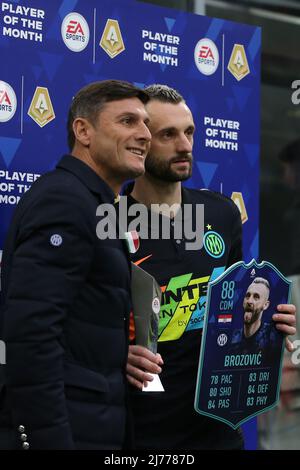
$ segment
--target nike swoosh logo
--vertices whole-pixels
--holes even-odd
[[[152,257],[152,254],[149,255],[141,259],[136,261],[136,262],[133,263],[137,266],[151,257]],[[167,286],[161,286],[162,293],[163,292],[164,292]]]
[[[151,257],[152,257],[152,254],[151,254],[147,256],[139,260],[138,260],[135,262],[133,263],[137,266],[140,265],[142,263]]]

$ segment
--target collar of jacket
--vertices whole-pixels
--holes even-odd
[[[127,183],[125,187],[123,187],[122,194],[130,197],[132,201],[137,202],[131,195],[132,190],[133,192],[134,185],[134,181],[132,182]],[[181,192],[182,200],[181,204],[192,203],[192,200],[188,191],[185,187],[181,185]]]
[[[116,197],[113,191],[105,181],[93,170],[85,163],[77,158],[71,155],[64,155],[55,168],[61,168],[68,171],[72,173],[86,186],[94,193],[98,194],[104,202],[113,203]]]

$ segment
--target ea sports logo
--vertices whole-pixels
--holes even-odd
[[[62,23],[61,30],[62,37],[65,44],[68,48],[74,52],[80,52],[85,49],[88,44],[89,40],[89,28],[88,24],[83,16],[75,12],[72,12],[65,17]]]
[[[199,40],[195,48],[194,53],[194,57],[195,63],[199,71],[205,75],[212,75],[217,70],[219,62],[219,55],[218,50],[214,42],[208,38],[204,38]]]
[[[12,87],[7,83],[3,81],[0,81],[0,122],[6,122],[10,120],[14,115],[17,107],[17,102],[16,95]]]

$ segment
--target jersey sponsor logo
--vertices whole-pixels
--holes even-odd
[[[214,258],[218,258],[222,257],[225,251],[225,244],[223,239],[221,235],[214,231],[209,231],[205,233],[203,241],[203,245],[207,253]]]
[[[113,19],[108,19],[105,27],[99,44],[109,56],[109,57],[113,59],[118,55],[125,50],[125,48],[121,32],[118,21]]]
[[[10,120],[14,115],[16,111],[17,107],[17,100],[16,95],[12,87],[6,82],[0,80],[0,122],[6,122]]]
[[[171,278],[167,286],[162,289],[162,304],[160,313],[159,336],[159,341],[167,341],[180,338],[190,324],[199,328],[203,326],[204,311],[206,302],[206,294],[209,275],[201,278],[192,279],[192,273],[187,274]]]
[[[239,81],[246,77],[250,72],[245,50],[243,45],[239,44],[234,44],[234,45],[228,65],[228,69],[236,79],[237,80]]]
[[[204,38],[199,40],[195,47],[194,52],[194,60],[197,67],[200,72],[205,75],[211,75],[215,73],[218,67],[219,63],[219,53],[217,48],[214,42],[208,38]]]
[[[38,86],[36,89],[29,108],[28,111],[28,115],[41,127],[43,127],[50,122],[55,119],[55,115],[49,93],[47,88]]]
[[[199,278],[193,278],[193,273],[189,273],[171,278],[166,286],[161,287],[162,293],[159,324],[159,335],[158,342],[168,341],[175,340],[181,337],[184,332],[193,330],[203,328],[203,323],[206,303],[207,285],[209,281],[215,279],[224,271],[224,267],[218,267],[213,270],[212,274]]]
[[[87,47],[89,40],[90,35],[89,28],[88,24],[84,17],[78,13],[72,12],[67,15],[64,19],[61,26],[61,32],[62,38],[65,44],[71,51],[76,52],[81,52]]]

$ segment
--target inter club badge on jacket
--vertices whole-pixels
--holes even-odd
[[[235,428],[252,417],[275,406],[279,398],[282,362],[284,346],[284,336],[276,327],[272,317],[276,313],[277,305],[289,303],[291,281],[287,280],[271,263],[264,261],[259,264],[253,259],[248,265],[242,261],[234,264],[216,279],[208,284],[208,289],[204,328],[200,356],[195,398],[195,408],[197,412],[221,421]]]
[[[136,230],[132,230],[134,231],[125,232],[125,239],[128,249],[129,253],[133,254],[137,252],[139,248],[139,244],[140,244],[138,232]]]

